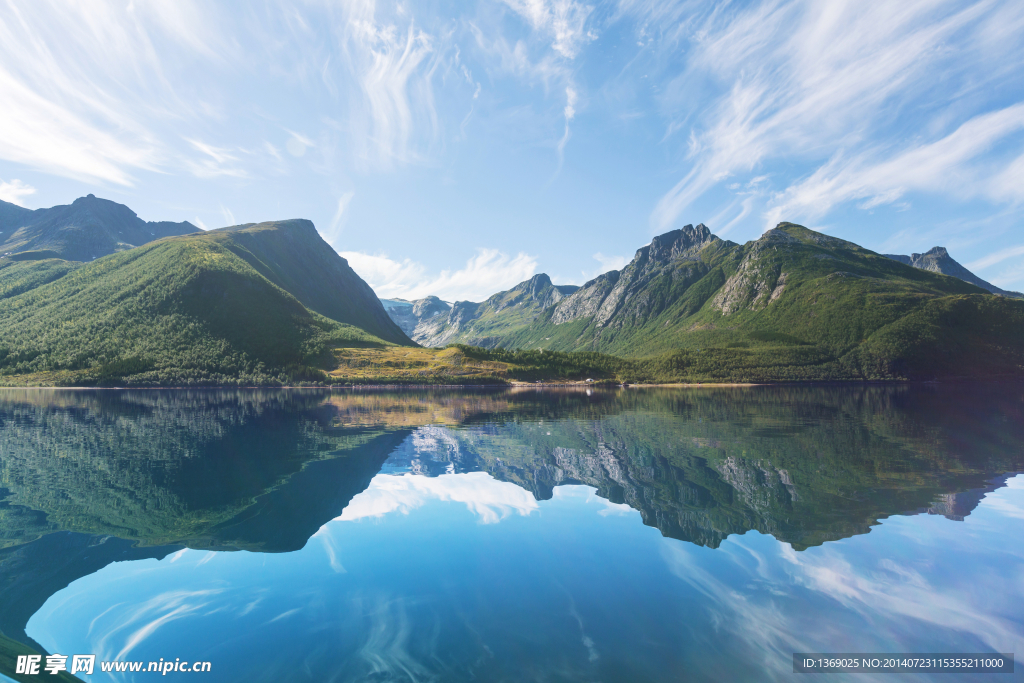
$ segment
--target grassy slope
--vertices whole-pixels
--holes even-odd
[[[228,235],[214,233],[165,239],[88,263],[51,282],[0,300],[0,370],[9,382],[37,384],[116,383],[273,383],[310,375],[308,366],[331,367],[334,347],[381,345],[383,341],[355,326],[343,324],[308,310],[293,296],[279,287],[238,254],[245,249]],[[42,269],[59,267],[40,260],[32,277],[45,279]]]
[[[777,243],[753,243],[707,258],[700,279],[684,283],[665,272],[646,289],[656,315],[638,325],[598,328],[586,319],[554,326],[550,321],[550,310],[542,321],[503,340],[503,345],[514,348],[546,348],[565,351],[592,350],[638,359],[647,372],[637,373],[666,381],[730,379],[750,381],[875,378],[880,379],[1019,374],[1024,372],[1024,302],[991,296],[960,280],[906,266],[847,242],[821,235],[787,223]],[[738,294],[744,306],[727,316],[713,306],[716,296],[738,271],[745,257],[750,257],[759,272]],[[783,272],[787,275],[782,295],[776,301],[767,301]],[[767,284],[758,292],[757,283]]]
[[[615,380],[622,369],[631,365],[616,358],[592,353],[564,353],[491,349],[461,345],[452,345],[445,349],[412,348],[392,346],[379,348],[343,349],[336,350],[337,366],[331,373],[329,381],[336,383],[451,384],[499,384],[514,381],[564,381],[591,378],[598,380]]]
[[[0,301],[23,293],[49,283],[64,276],[79,266],[80,264],[55,258],[51,258],[39,260],[25,260],[2,258],[0,262]]]
[[[288,220],[262,223],[241,228],[227,228],[193,236],[190,238],[214,242],[233,252],[271,282],[291,294],[310,310],[336,321],[355,326],[388,342],[407,345],[412,343],[386,313],[373,291],[321,237],[309,220]]]

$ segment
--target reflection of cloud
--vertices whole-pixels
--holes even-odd
[[[96,645],[94,651],[102,659],[120,659],[145,640],[162,626],[168,623],[194,614],[209,605],[209,598],[221,592],[215,589],[192,591],[172,591],[158,595],[138,606],[127,614],[119,613],[115,614],[118,626],[107,632]],[[130,631],[122,648],[115,655],[107,647],[107,643],[123,631]]]
[[[485,472],[444,475],[439,477],[376,475],[367,490],[353,498],[339,519],[349,521],[370,517],[380,517],[393,512],[406,514],[432,500],[463,503],[485,524],[495,523],[514,512],[523,515],[528,515],[539,507],[537,502],[529,492],[511,483],[497,481]]]

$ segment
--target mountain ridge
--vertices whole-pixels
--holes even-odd
[[[127,206],[90,195],[73,200],[72,204],[31,210],[0,200],[0,255],[43,250],[54,252],[59,258],[74,261],[88,261],[113,253],[138,246],[166,237],[200,232],[199,228],[186,221],[178,223],[166,221],[143,221]]]

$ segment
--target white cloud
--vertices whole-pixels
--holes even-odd
[[[980,196],[996,200],[1005,199],[1024,201],[1024,183],[1017,182],[1012,188],[1005,185],[993,188],[989,181],[993,174],[989,165],[969,164],[1007,136],[1024,129],[1024,104],[1018,104],[1000,110],[972,118],[950,134],[932,143],[920,144],[888,158],[880,160],[878,153],[868,153],[849,159],[839,153],[807,179],[790,187],[772,201],[768,222],[770,228],[781,219],[795,217],[820,218],[838,203],[853,200],[863,200],[859,207],[865,209],[894,202],[911,190],[942,192],[968,199]]]
[[[576,111],[575,107],[577,99],[577,91],[571,86],[567,86],[565,90],[566,94],[566,104],[563,111],[565,122],[564,133],[557,146],[559,162],[559,171],[564,157],[564,149],[570,137],[570,123],[575,116]]]
[[[506,290],[533,276],[538,269],[535,258],[524,253],[511,257],[497,250],[480,248],[467,262],[464,268],[456,270],[444,270],[435,275],[429,275],[423,265],[410,259],[396,261],[384,255],[374,255],[357,252],[339,252],[341,256],[347,259],[354,270],[372,287],[379,297],[414,299],[434,295],[448,301],[466,300],[473,301],[482,301],[496,292]]]
[[[247,177],[248,173],[238,165],[239,159],[234,151],[208,144],[198,140],[185,138],[187,142],[194,148],[200,152],[203,156],[197,159],[185,159],[185,165],[194,175],[200,178],[214,178],[220,176],[241,177]]]
[[[611,255],[613,256],[607,256],[599,252],[593,255],[593,258],[600,264],[597,268],[589,270],[581,270],[578,277],[553,276],[553,281],[557,284],[562,284],[581,285],[603,274],[613,270],[620,270],[624,267],[631,261],[631,257]]]
[[[315,147],[313,141],[307,137],[293,131],[288,131],[290,136],[286,142],[286,149],[293,157],[302,157],[305,153],[307,148]]]
[[[601,273],[613,270],[620,270],[631,261],[630,257],[624,256],[606,256],[599,252],[592,257],[600,263]]]
[[[538,503],[531,493],[512,483],[498,481],[484,471],[431,477],[412,475],[399,476],[383,474],[375,476],[366,490],[354,497],[338,519],[348,521],[379,517],[393,513],[406,515],[430,501],[441,501],[462,503],[484,524],[493,524],[512,514],[527,516],[539,508]]]
[[[576,111],[575,107],[577,100],[577,91],[571,86],[566,86],[566,104],[564,110],[564,116],[567,122],[572,121],[575,116]]]
[[[18,179],[12,179],[9,183],[0,179],[0,200],[19,205],[24,207],[23,198],[36,192],[35,188],[25,183]]]
[[[693,32],[692,56],[682,74],[665,87],[664,105],[673,116],[669,131],[691,127],[689,172],[657,203],[650,220],[657,230],[668,229],[684,210],[711,188],[735,174],[751,172],[765,161],[783,158],[798,160],[832,158],[823,168],[834,176],[859,163],[866,167],[869,144],[874,166],[892,162],[928,143],[905,144],[906,131],[891,132],[899,112],[933,98],[937,70],[958,84],[958,74],[975,89],[1010,63],[1021,65],[1019,45],[1003,39],[979,46],[993,23],[1016,25],[1024,13],[1019,3],[984,2],[959,9],[947,0],[922,0],[876,5],[847,0],[824,3],[796,0],[789,2],[764,2],[735,11],[727,7],[708,12]],[[965,109],[945,111],[915,132],[923,138],[950,128],[942,119]],[[727,86],[728,93],[709,105],[698,95],[710,80]],[[861,200],[888,202],[905,182],[901,177],[889,193],[877,192]],[[884,139],[899,141],[888,148],[878,142]],[[906,167],[889,166],[893,173]]]
[[[594,7],[571,0],[505,0],[507,5],[526,20],[534,30],[542,33],[550,39],[553,51],[568,59],[575,58],[584,44],[595,38],[594,34],[586,30],[585,23]]]

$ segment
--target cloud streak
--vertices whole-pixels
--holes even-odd
[[[348,127],[359,158],[369,169],[385,169],[402,164],[421,160],[421,153],[415,144],[414,133],[424,128],[430,139],[437,137],[438,127],[432,80],[439,63],[439,54],[435,37],[419,28],[411,18],[401,27],[393,23],[378,20],[376,3],[371,0],[359,0],[348,4],[344,13],[336,22],[340,27],[340,48],[358,90],[353,96]]]
[[[522,252],[513,257],[494,249],[479,248],[462,269],[444,270],[436,274],[429,274],[425,266],[410,259],[396,261],[383,254],[375,255],[358,252],[339,252],[381,298],[415,299],[433,295],[449,301],[461,300],[482,301],[495,292],[507,289],[533,276],[537,270],[537,259]]]
[[[49,173],[85,181],[132,185],[137,171],[164,168],[173,155],[152,129],[152,121],[191,116],[195,108],[170,83],[164,64],[189,54],[219,60],[210,48],[206,32],[218,24],[203,6],[190,1],[129,4],[106,2],[68,5],[41,0],[30,2],[9,2],[0,17],[0,126],[0,158]]]

